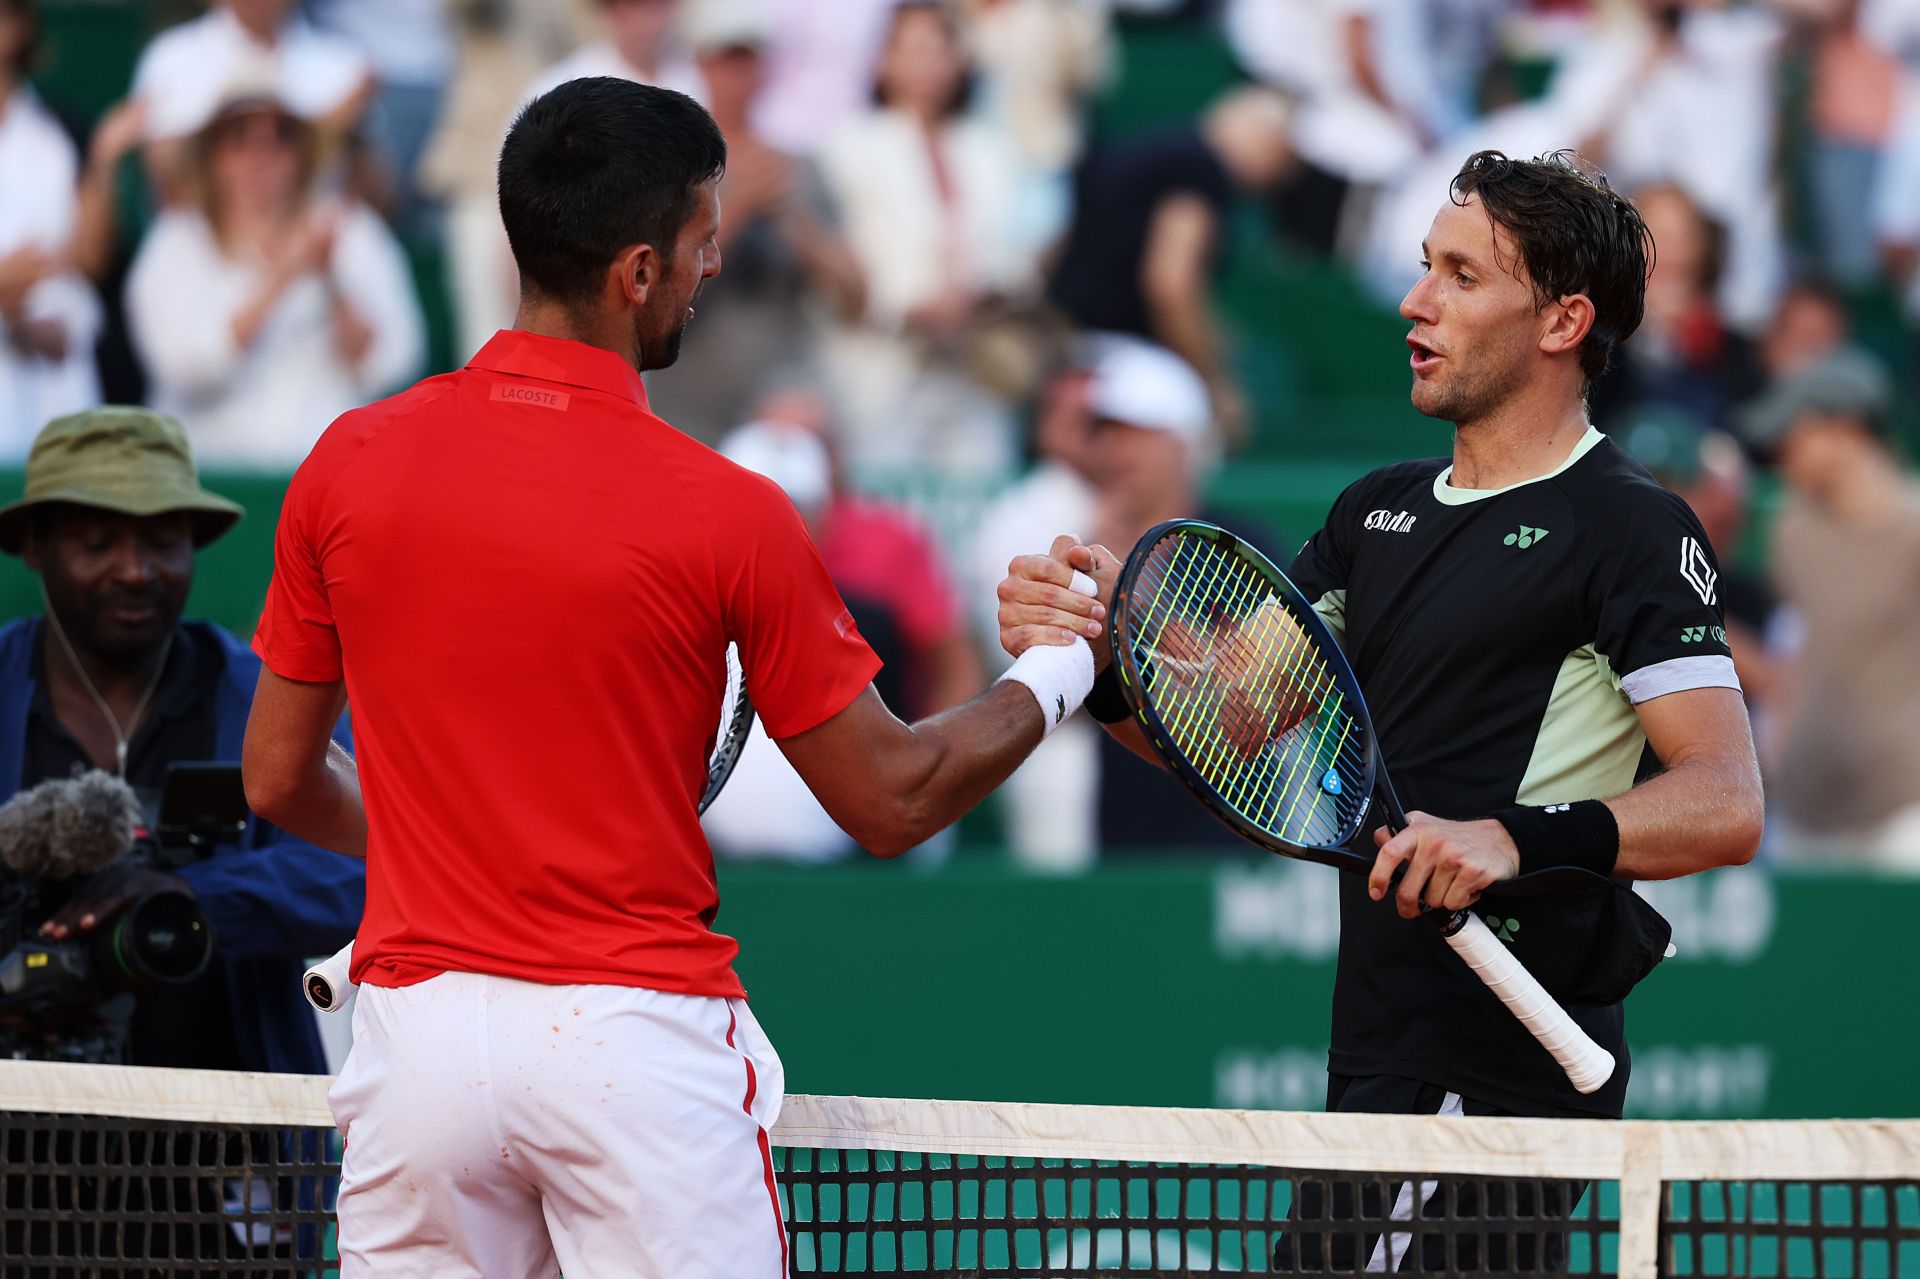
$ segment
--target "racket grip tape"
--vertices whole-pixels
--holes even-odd
[[[1609,1080],[1617,1064],[1612,1054],[1593,1040],[1494,935],[1481,917],[1468,910],[1441,921],[1449,945],[1561,1065],[1574,1087],[1583,1095],[1595,1092]]]
[[[349,942],[347,946],[332,956],[309,967],[303,975],[302,988],[309,1003],[320,1012],[331,1013],[340,1011],[357,987],[349,978],[354,943]]]

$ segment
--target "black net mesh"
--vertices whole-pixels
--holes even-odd
[[[1750,1125],[1726,1125],[1726,1178],[1661,1182],[1658,1216],[1622,1226],[1620,1182],[1545,1175],[1499,1177],[1431,1171],[1338,1172],[1194,1162],[1128,1161],[781,1147],[775,1150],[793,1274],[1016,1276],[1260,1274],[1609,1275],[1624,1273],[1625,1231],[1645,1241],[1640,1275],[1920,1279],[1920,1157],[1892,1178],[1804,1180],[1737,1179]],[[168,1279],[181,1276],[337,1276],[334,1218],[340,1142],[305,1106],[306,1123],[235,1123],[55,1114],[0,1108],[0,1279]],[[1562,1155],[1621,1126],[1568,1122],[1507,1163],[1523,1167],[1593,1166]],[[1006,1135],[1020,1133],[1018,1115],[990,1115]],[[1833,1150],[1851,1150],[1836,1131]]]

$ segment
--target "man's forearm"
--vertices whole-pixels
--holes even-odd
[[[900,801],[881,826],[859,841],[871,851],[885,856],[908,850],[959,819],[1008,778],[1041,740],[1044,720],[1037,700],[1026,687],[1006,680],[968,701],[916,723],[906,730],[911,740],[896,755],[898,770],[889,780]]]
[[[325,849],[358,858],[366,857],[367,823],[355,761],[338,743],[332,743],[316,769],[289,789],[285,795],[261,811],[260,815],[294,836]]]
[[[1618,824],[1621,844],[1614,874],[1627,879],[1666,879],[1750,861],[1758,846],[1763,824],[1763,804],[1756,773],[1734,761],[1705,757],[1681,762],[1623,794],[1606,801]]]

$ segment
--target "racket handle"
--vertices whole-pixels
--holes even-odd
[[[350,941],[347,946],[331,957],[308,968],[303,975],[302,987],[309,1003],[320,1012],[331,1013],[340,1011],[358,986],[349,979],[354,944]]]
[[[1574,1087],[1582,1094],[1592,1094],[1607,1082],[1617,1065],[1612,1054],[1594,1041],[1497,939],[1481,917],[1465,909],[1448,918],[1435,915],[1453,949],[1561,1065]]]

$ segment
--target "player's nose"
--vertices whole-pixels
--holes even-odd
[[[1431,272],[1422,275],[1404,297],[1398,308],[1399,314],[1404,318],[1417,323],[1431,323],[1437,319],[1434,306],[1435,294]]]

